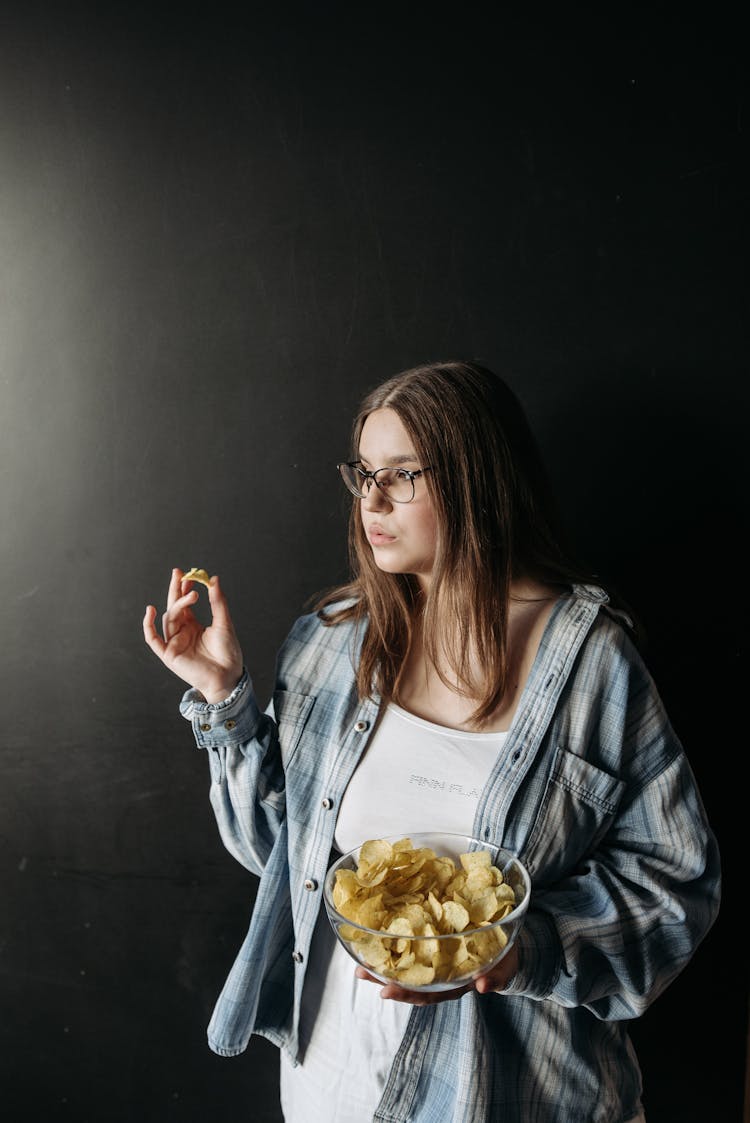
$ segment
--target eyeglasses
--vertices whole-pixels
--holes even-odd
[[[431,469],[430,465],[415,471],[402,468],[387,467],[378,469],[373,472],[363,469],[359,461],[339,463],[337,467],[348,490],[354,495],[360,498],[367,497],[373,483],[391,501],[397,503],[408,503],[413,500],[415,493],[415,480]]]

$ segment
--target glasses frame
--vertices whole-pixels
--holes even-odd
[[[433,468],[429,465],[417,470],[411,470],[400,467],[385,467],[370,471],[361,467],[361,461],[355,461],[337,463],[337,469],[345,486],[350,493],[360,499],[366,498],[370,494],[371,484],[367,481],[372,481],[381,493],[392,503],[404,504],[412,502],[415,496],[415,480]],[[380,483],[377,478],[378,474],[383,471],[398,472],[410,480],[412,491],[410,498],[406,500],[400,500],[393,497]],[[343,470],[347,468],[356,470],[362,478],[362,487],[368,490],[356,491],[343,475]]]

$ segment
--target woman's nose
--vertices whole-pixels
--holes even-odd
[[[366,495],[362,499],[362,504],[367,511],[375,511],[382,510],[391,506],[389,499],[374,482],[370,481],[369,489]]]

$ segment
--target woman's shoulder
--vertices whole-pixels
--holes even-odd
[[[335,630],[357,622],[362,619],[363,614],[358,608],[360,603],[357,597],[349,596],[319,602],[309,611],[299,616],[294,623],[292,631],[315,631],[319,629]]]
[[[364,618],[355,611],[357,602],[354,598],[348,598],[325,605],[298,617],[291,628],[284,645],[284,651],[301,648],[336,651],[351,651],[352,643],[362,630]]]
[[[605,589],[597,584],[573,585],[568,599],[569,611],[567,623],[581,615],[585,621],[583,638],[575,667],[575,677],[594,680],[649,681],[651,676],[639,645],[637,631],[627,610],[614,603]]]
[[[353,619],[333,625],[327,624],[318,611],[311,611],[297,618],[282,645],[277,657],[277,688],[305,694],[315,694],[324,691],[336,694],[349,693],[353,687],[356,666],[362,636],[361,623]]]
[[[572,584],[558,596],[551,610],[540,644],[542,658],[539,662],[545,675],[561,663],[568,668],[567,673],[573,680],[617,677],[631,668],[641,668],[643,664],[627,616],[611,603],[608,593],[602,586],[591,584]]]
[[[572,584],[573,595],[580,601],[598,605],[601,610],[599,614],[602,622],[611,621],[615,623],[614,634],[619,630],[623,631],[636,646],[640,646],[644,638],[642,624],[631,607],[625,601],[618,592],[594,582],[581,582]]]

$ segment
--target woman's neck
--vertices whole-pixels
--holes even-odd
[[[526,579],[512,582],[509,599],[507,622],[507,685],[499,703],[487,722],[478,727],[472,717],[483,700],[470,692],[462,682],[448,654],[451,645],[441,641],[437,656],[433,658],[428,654],[423,634],[423,617],[421,613],[415,614],[410,647],[405,659],[393,700],[403,708],[423,718],[452,728],[488,731],[501,731],[509,728],[536,655],[543,631],[560,590]],[[469,676],[475,683],[484,680],[483,669],[476,664],[470,668]],[[449,634],[445,622],[437,628],[441,638]]]

